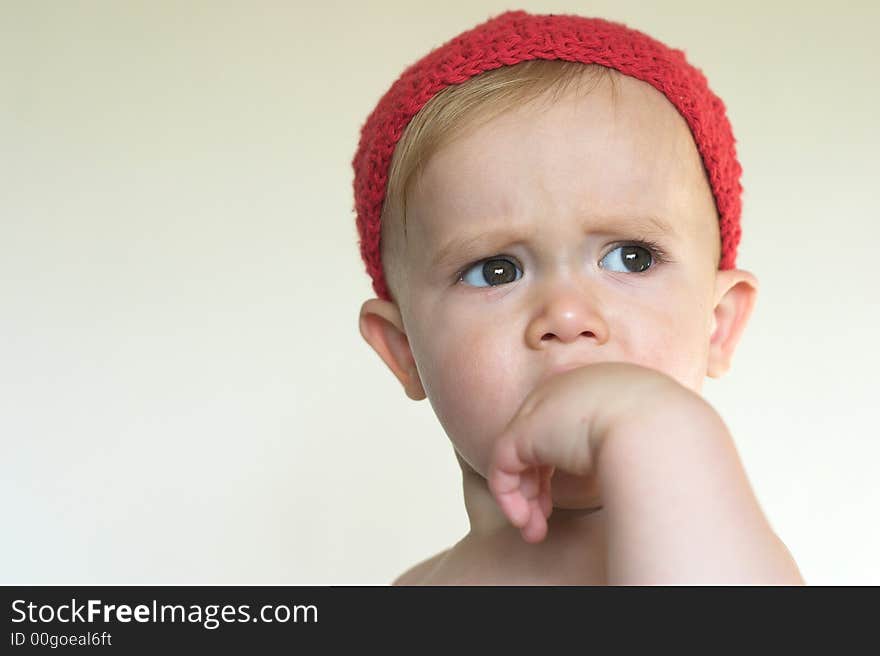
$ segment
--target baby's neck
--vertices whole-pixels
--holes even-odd
[[[420,583],[428,585],[607,585],[604,510],[588,513],[565,511],[552,515],[547,536],[541,543],[526,543],[514,526],[500,526],[493,529],[472,530],[461,540],[449,549]]]
[[[572,510],[555,508],[548,520],[548,534],[542,542],[532,544],[524,541],[518,529],[510,524],[497,505],[484,478],[467,466],[463,466],[463,488],[466,507],[471,527],[469,533],[451,549],[445,560],[446,566],[437,570],[433,583],[539,584],[560,585],[605,583],[605,512],[600,508]]]

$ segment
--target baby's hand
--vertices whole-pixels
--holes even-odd
[[[556,469],[581,476],[592,473],[601,444],[612,428],[617,427],[628,418],[646,419],[671,403],[681,403],[685,395],[696,396],[672,378],[658,371],[630,363],[604,362],[566,371],[548,379],[532,391],[497,441],[488,467],[488,484],[501,509],[527,542],[540,542],[546,535],[548,518],[552,510],[551,479]]]

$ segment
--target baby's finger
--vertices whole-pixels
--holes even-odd
[[[555,470],[552,466],[535,466],[539,463],[528,462],[532,453],[528,446],[523,451],[523,440],[518,445],[515,433],[507,432],[501,436],[495,446],[489,466],[488,479],[489,487],[506,517],[518,528],[523,528],[529,521],[532,512],[541,515],[541,522],[545,522],[552,509],[549,493],[549,483],[543,480]],[[529,535],[539,535],[533,528]]]
[[[520,445],[517,443],[523,440],[516,434],[510,432],[506,432],[499,436],[491,455],[490,462],[490,468],[495,468],[501,471],[513,474],[520,474],[531,467],[543,463],[533,463],[528,461],[520,451]]]
[[[518,473],[512,473],[498,469],[493,463],[488,473],[488,484],[491,491],[503,513],[514,526],[521,527],[527,522],[530,511],[528,502],[521,492],[522,476]]]
[[[520,491],[527,500],[535,499],[539,495],[541,488],[541,471],[537,468],[530,468],[521,473],[520,478]]]
[[[527,523],[520,529],[522,537],[526,542],[535,543],[542,541],[545,537],[547,532],[547,526],[545,517],[536,499],[530,503],[530,508],[531,512]]]
[[[489,488],[504,514],[514,526],[521,527],[526,524],[530,512],[528,502],[522,493],[523,475],[527,469],[526,465],[521,462],[516,452],[516,445],[509,439],[505,439],[503,435],[496,445],[491,458],[487,475]]]
[[[531,513],[530,503],[522,494],[518,488],[507,492],[497,492],[493,490],[493,493],[499,506],[504,514],[513,525],[520,528],[526,524]]]
[[[539,504],[542,512],[545,518],[549,518],[552,513],[552,504],[551,481],[554,471],[553,467],[544,468],[540,480],[540,489],[538,495]]]

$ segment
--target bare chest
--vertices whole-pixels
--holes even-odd
[[[503,545],[490,545],[474,542],[468,544],[463,541],[437,557],[432,566],[426,569],[417,584],[424,585],[571,585],[607,586],[606,565],[606,554],[603,545],[579,543],[577,549],[572,548],[556,549],[527,544]]]

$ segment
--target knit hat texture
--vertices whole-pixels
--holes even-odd
[[[407,124],[436,93],[448,86],[459,84],[482,72],[535,59],[560,60],[599,64],[651,84],[668,98],[688,124],[707,173],[719,218],[721,247],[720,270],[734,268],[741,232],[741,169],[724,103],[709,89],[705,74],[687,62],[683,51],[669,47],[642,32],[608,20],[571,15],[535,15],[519,10],[507,11],[447,41],[407,68],[384,94],[362,127],[359,144],[353,160],[355,209],[362,257],[378,298],[391,300],[381,261],[380,242],[380,218],[386,195],[389,170],[394,150]]]

